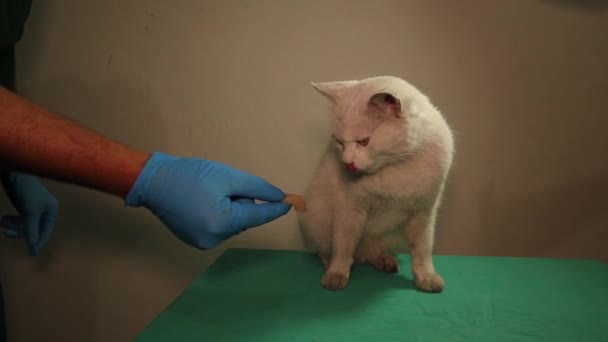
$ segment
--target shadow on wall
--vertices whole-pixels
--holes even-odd
[[[592,11],[605,10],[608,6],[608,0],[544,0],[552,4],[559,6],[571,8],[579,10]]]
[[[608,178],[584,181],[573,182],[517,198],[512,198],[502,202],[497,200],[496,191],[497,186],[494,181],[487,181],[478,196],[479,204],[481,241],[485,242],[481,248],[483,255],[510,255],[540,257],[586,257],[593,258],[601,255],[608,259],[608,251],[605,247],[605,243],[608,239],[608,232],[605,228],[605,224],[608,220],[608,213],[605,209],[604,194],[608,193]],[[547,225],[553,229],[552,234],[547,234]]]

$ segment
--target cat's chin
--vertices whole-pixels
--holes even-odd
[[[379,172],[383,169],[387,167],[391,167],[393,165],[399,164],[400,161],[395,161],[393,162],[383,162],[375,164],[372,165],[358,170],[357,174],[361,176],[371,176]]]
[[[375,174],[381,168],[375,167],[371,167],[360,171],[361,175],[364,176],[369,176]]]
[[[351,176],[356,177],[362,177],[371,175],[378,171],[381,168],[374,166],[369,166],[371,167],[361,168],[357,168],[356,170],[348,169],[346,170]]]

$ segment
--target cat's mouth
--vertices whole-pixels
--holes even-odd
[[[377,171],[377,167],[374,165],[367,167],[359,165],[357,165],[354,163],[345,163],[344,166],[345,168],[351,175],[359,177],[360,176],[369,175]]]
[[[352,173],[356,173],[359,172],[359,168],[353,163],[347,163],[346,166],[347,170]]]

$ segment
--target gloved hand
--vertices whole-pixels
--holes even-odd
[[[267,223],[289,212],[290,205],[281,202],[286,195],[279,189],[260,178],[215,161],[193,158],[182,158],[156,152],[149,158],[126,198],[126,205],[134,207],[142,206],[150,210],[179,238],[187,244],[199,249],[211,249],[225,240],[247,229]],[[256,204],[254,199],[269,202]]]
[[[2,173],[2,184],[11,202],[20,215],[9,215],[5,216],[0,219],[0,225],[6,229],[5,235],[9,237],[21,237],[24,235],[29,245],[31,255],[38,255],[40,251],[49,241],[54,229],[59,206],[58,200],[33,176],[17,172],[10,171]]]

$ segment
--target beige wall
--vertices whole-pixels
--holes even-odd
[[[607,258],[608,127],[608,8],[600,1],[589,1],[590,6],[571,6],[568,1],[527,0],[513,1],[185,1],[95,1],[36,1],[18,52],[18,81],[20,91],[32,100],[137,148],[217,159],[262,176],[291,192],[302,192],[320,156],[327,136],[326,101],[310,88],[309,82],[357,78],[385,74],[401,75],[425,91],[444,112],[456,133],[457,155],[438,229],[437,252],[445,254]],[[145,210],[126,209],[120,200],[103,194],[53,182],[48,185],[61,200],[60,218],[52,242],[39,258],[30,258],[22,241],[1,241],[1,275],[7,298],[12,341],[54,340],[59,341],[127,341],[140,331],[222,251],[199,252],[182,244]],[[223,246],[290,249],[301,247],[293,213],[264,227],[246,233]],[[2,199],[2,210],[8,210],[6,199]]]

